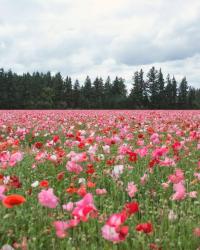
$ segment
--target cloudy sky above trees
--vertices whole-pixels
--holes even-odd
[[[194,0],[106,0],[0,0],[0,66],[6,69],[10,68],[17,73],[40,71],[45,72],[49,70],[54,73],[59,71],[64,75],[68,75],[83,80],[88,74],[92,77],[99,76],[105,77],[109,74],[112,78],[116,75],[124,77],[129,82],[135,70],[142,68],[146,71],[152,66],[161,67],[164,73],[170,73],[179,79],[186,75],[189,83],[196,87],[200,87],[200,0]]]

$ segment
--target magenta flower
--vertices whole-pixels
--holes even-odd
[[[0,200],[3,200],[6,196],[5,197],[4,193],[6,189],[5,186],[1,185],[0,186]]]
[[[43,206],[50,208],[55,208],[58,204],[58,197],[55,196],[53,192],[53,190],[54,189],[50,188],[46,190],[42,190],[38,195],[38,199],[40,204]]]
[[[68,161],[66,167],[69,172],[74,172],[72,173],[79,174],[81,171],[82,173],[83,168],[78,164],[72,161]]]
[[[137,186],[133,183],[135,182],[129,182],[126,190],[128,193],[129,197],[133,198],[134,197],[136,192],[138,191]]]
[[[185,187],[184,186],[183,182],[179,182],[178,184],[174,184],[173,187],[173,188],[175,192],[172,197],[172,200],[181,200],[185,199],[186,195]]]
[[[75,203],[76,205],[77,206],[73,209],[72,216],[73,214],[74,218],[79,219],[83,221],[87,221],[90,214],[91,213],[96,213],[97,211],[96,207],[95,206],[93,201],[93,197],[91,193],[88,193],[79,201]]]

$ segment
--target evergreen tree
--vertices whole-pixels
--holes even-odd
[[[159,88],[157,79],[158,77],[158,71],[154,68],[156,67],[152,67],[149,71],[147,75],[147,81],[149,94],[150,100],[150,104],[151,108],[156,108],[159,101]]]
[[[136,108],[137,109],[142,108],[143,104],[143,80],[142,82],[138,71],[137,70],[134,74],[133,79],[133,87],[130,94],[130,103],[132,108]]]
[[[188,84],[185,76],[180,83],[179,88],[178,94],[178,98],[179,108],[183,108],[183,109],[187,107],[187,102],[188,88]]]
[[[158,109],[162,108],[160,109],[164,108],[165,104],[165,83],[163,75],[162,70],[160,69],[157,75],[157,82],[158,90],[157,99],[156,108]]]
[[[4,69],[0,69],[0,109],[67,109],[71,108],[88,109],[119,109],[142,108],[150,109],[154,108],[177,109],[191,109],[200,108],[200,90],[190,87],[187,82],[186,78],[183,78],[178,87],[175,77],[172,78],[168,75],[165,83],[161,68],[158,72],[153,66],[148,73],[146,82],[144,79],[144,74],[142,69],[134,73],[133,80],[133,86],[128,97],[124,78],[116,77],[112,83],[109,76],[104,84],[103,79],[98,77],[94,80],[93,85],[88,75],[81,88],[78,80],[75,81],[73,87],[71,78],[67,76],[64,81],[60,73],[58,73],[53,77],[50,72],[44,73],[35,72],[31,74],[29,73],[25,73],[21,75],[14,73],[10,70],[4,72]]]
[[[111,80],[109,75],[107,79],[105,82],[104,88],[103,99],[103,108],[107,109],[111,108],[111,105],[112,101],[111,103],[112,89],[112,85]]]
[[[173,108],[176,108],[177,104],[177,82],[174,76],[173,77],[171,83],[172,84],[171,89],[172,87],[172,94],[171,99],[172,97],[172,102]]]

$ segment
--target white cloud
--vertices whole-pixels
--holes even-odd
[[[120,75],[130,81],[134,71],[143,68],[147,71],[153,64],[164,71],[180,78],[186,75],[190,84],[200,88],[200,73],[199,69],[200,61],[200,0],[176,0],[172,1],[158,0],[151,1],[147,0],[44,0],[0,0],[0,67],[10,68],[19,73],[26,71],[44,71],[51,70],[52,72],[61,71],[63,75],[69,74],[76,78],[82,79],[87,75],[95,76]]]

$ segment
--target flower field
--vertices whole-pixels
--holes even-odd
[[[0,249],[7,244],[14,249],[31,250],[86,249],[90,250],[129,249],[144,250],[148,249],[161,250],[192,250],[200,249],[200,111],[91,111],[69,111],[0,111]]]

